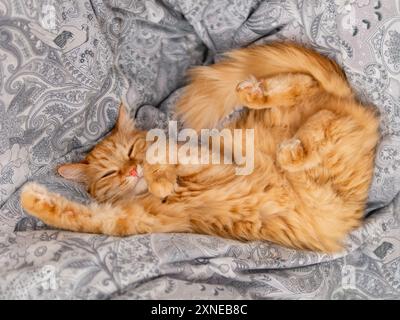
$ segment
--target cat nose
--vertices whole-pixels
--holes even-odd
[[[133,167],[128,171],[128,175],[134,177],[136,177],[138,175],[137,172],[136,168]]]

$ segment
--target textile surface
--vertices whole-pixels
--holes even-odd
[[[326,299],[400,299],[400,116],[400,1],[350,0],[136,0],[0,0],[0,298],[61,299],[176,299],[182,298],[221,299],[311,298]],[[164,127],[173,113],[174,103],[185,83],[185,72],[191,66],[217,61],[226,50],[251,44],[286,39],[306,43],[339,62],[360,98],[374,104],[380,110],[382,139],[379,146],[365,225],[350,235],[344,253],[329,255],[291,250],[264,242],[243,243],[214,237],[189,234],[154,234],[120,238],[67,232],[51,229],[24,213],[19,204],[19,190],[27,180],[34,180],[77,201],[91,201],[83,188],[59,177],[54,169],[57,164],[79,159],[114,126],[120,99],[127,103],[143,128]]]

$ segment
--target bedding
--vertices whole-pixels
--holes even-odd
[[[0,0],[0,299],[196,299],[400,299],[400,1],[351,0],[77,0]],[[120,100],[128,104],[138,124],[144,128],[165,127],[168,119],[174,118],[174,104],[185,82],[185,72],[190,66],[218,61],[226,50],[255,43],[264,43],[274,40],[293,40],[311,45],[317,50],[335,59],[344,69],[359,98],[377,106],[381,115],[381,141],[377,152],[375,172],[369,196],[365,225],[351,233],[343,253],[332,255],[292,250],[264,242],[245,243],[208,236],[189,234],[156,234],[117,238],[100,235],[80,234],[51,229],[23,212],[19,203],[19,190],[27,181],[34,180],[77,201],[91,201],[82,186],[63,180],[54,170],[58,164],[81,159],[87,151],[114,126]]]

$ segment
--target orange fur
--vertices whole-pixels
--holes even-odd
[[[245,240],[267,240],[290,247],[331,252],[341,249],[344,237],[361,222],[372,174],[375,149],[378,139],[378,120],[372,108],[363,106],[356,100],[343,74],[335,63],[311,50],[292,44],[275,44],[236,50],[227,55],[227,59],[215,65],[195,68],[192,72],[192,81],[188,86],[178,104],[178,111],[187,126],[197,129],[216,127],[224,117],[241,105],[249,107],[240,118],[226,126],[230,130],[251,128],[255,129],[255,169],[249,176],[235,176],[235,165],[149,165],[143,157],[146,149],[145,132],[136,131],[122,107],[116,130],[95,147],[86,158],[86,163],[65,165],[59,168],[60,174],[67,178],[86,183],[89,191],[99,202],[87,206],[75,203],[34,184],[27,185],[21,195],[22,207],[48,224],[65,229],[122,236],[150,232],[195,232]],[[128,177],[128,171],[142,166],[144,178]]]

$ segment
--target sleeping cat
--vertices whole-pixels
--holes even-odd
[[[67,164],[59,167],[58,172],[65,178],[84,183],[90,194],[98,201],[87,205],[73,202],[34,183],[27,184],[23,189],[21,199],[23,208],[49,225],[68,230],[121,236],[157,232],[187,232],[207,234],[242,240],[267,240],[289,247],[330,252],[341,250],[346,235],[361,223],[373,170],[375,149],[379,138],[377,116],[371,107],[361,105],[356,99],[342,72],[334,62],[309,49],[288,43],[278,43],[235,50],[227,54],[226,59],[214,65],[193,68],[190,81],[177,105],[178,114],[186,126],[197,130],[216,127],[239,106],[246,106],[240,117],[225,125],[230,130],[252,128],[255,133],[254,171],[249,175],[235,175],[235,164],[184,165],[150,164],[144,157],[149,144],[146,140],[146,132],[135,129],[133,122],[122,106],[114,131],[90,152],[82,163]]]

